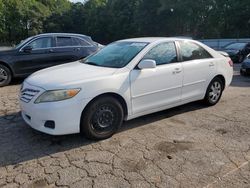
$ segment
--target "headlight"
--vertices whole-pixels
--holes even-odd
[[[57,90],[47,91],[43,93],[36,99],[35,103],[51,102],[59,101],[69,99],[75,96],[79,93],[80,89],[70,89],[66,90]]]

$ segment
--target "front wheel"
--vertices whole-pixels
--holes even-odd
[[[123,114],[123,109],[119,101],[112,97],[106,96],[99,98],[92,102],[87,107],[87,108],[82,115],[81,124],[81,131],[87,138],[97,140],[105,139],[110,137],[118,130],[121,125],[123,121],[124,113]]]
[[[216,78],[212,80],[207,89],[206,95],[205,96],[204,101],[207,105],[212,106],[218,103],[222,95],[223,91],[223,83],[220,78]]]
[[[5,66],[0,64],[0,87],[8,85],[11,81],[12,77],[10,70]]]

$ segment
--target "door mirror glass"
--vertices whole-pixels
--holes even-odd
[[[23,48],[23,52],[24,52],[28,53],[32,51],[33,47],[32,49],[32,46],[26,46]]]
[[[149,69],[156,68],[156,61],[154,60],[149,59],[145,59],[143,60],[139,63],[138,68],[142,70],[143,69]]]

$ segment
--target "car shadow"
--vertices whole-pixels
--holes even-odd
[[[14,165],[20,163],[34,159],[60,152],[69,150],[73,148],[77,148],[94,142],[86,139],[79,134],[62,136],[53,136],[42,133],[32,129],[23,121],[19,111],[19,113],[10,114],[5,116],[0,116],[0,136],[0,166]]]
[[[94,143],[98,141],[93,141],[85,139],[81,134],[77,134],[62,136],[52,136],[45,134],[39,132],[32,129],[22,120],[21,116],[19,111],[19,113],[9,114],[4,116],[0,116],[0,168],[9,165],[16,165],[30,160],[37,159],[60,152],[62,152],[76,148],[83,147],[87,145]],[[131,129],[137,128],[160,120],[169,118],[182,113],[198,110],[207,107],[202,104],[198,102],[195,102],[178,107],[156,113],[144,116],[124,123],[122,127],[119,132],[122,132]]]
[[[150,124],[161,120],[170,118],[183,113],[190,112],[206,108],[208,108],[208,106],[199,101],[195,102],[194,102],[180,106],[165,110],[147,115],[131,120],[124,123],[119,132],[122,132],[131,129],[136,128]]]
[[[13,78],[13,79],[10,83],[9,85],[11,86],[18,85],[22,84],[25,78]]]

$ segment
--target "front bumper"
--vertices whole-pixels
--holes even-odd
[[[36,104],[34,102],[36,98],[40,95],[40,93],[29,102],[25,102],[21,100],[20,101],[21,113],[24,120],[30,127],[39,131],[52,135],[61,135],[79,133],[80,131],[80,121],[82,112],[84,108],[87,104],[87,100],[81,100],[74,98],[62,101]],[[56,127],[52,128],[45,127],[45,123],[48,121],[53,121]],[[35,87],[26,83],[23,87]]]

